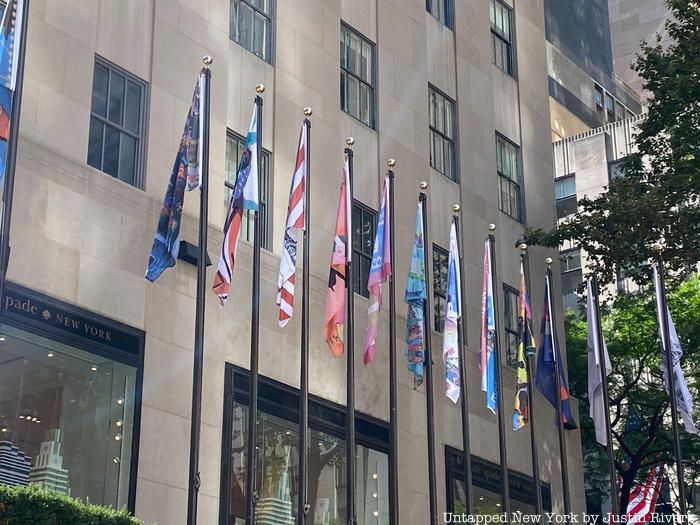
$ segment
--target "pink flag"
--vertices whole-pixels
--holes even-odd
[[[368,290],[370,294],[370,302],[368,310],[369,321],[365,338],[364,365],[371,363],[374,359],[376,348],[376,340],[378,329],[379,313],[382,299],[381,292],[381,285],[392,272],[390,251],[391,241],[391,234],[389,220],[388,177],[385,177],[380,209],[368,281]]]

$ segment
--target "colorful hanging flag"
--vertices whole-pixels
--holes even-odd
[[[532,328],[532,317],[528,293],[526,285],[524,267],[521,261],[520,270],[520,291],[518,301],[518,339],[516,385],[516,393],[514,405],[513,426],[514,431],[524,427],[529,421],[530,414],[529,407],[529,393],[527,359],[536,352],[536,344]]]
[[[348,159],[346,154],[343,169],[336,223],[333,251],[331,258],[330,270],[324,320],[324,336],[331,352],[334,357],[339,357],[344,353],[345,305],[347,283],[346,278],[346,267],[351,258],[352,247],[349,242],[349,235],[352,231],[351,214],[351,203]]]
[[[7,144],[9,138],[14,92],[16,87],[21,37],[22,24],[25,4],[24,0],[10,0],[5,8],[0,27],[0,184],[3,180],[6,166]]]
[[[455,403],[459,400],[461,389],[459,353],[458,323],[462,316],[461,305],[461,279],[459,263],[459,253],[455,225],[453,221],[450,231],[450,243],[448,263],[448,271],[446,293],[446,306],[443,336],[443,359],[445,367],[445,392],[447,397]]]
[[[597,443],[607,447],[607,434],[604,399],[603,394],[603,369],[606,377],[613,371],[604,339],[599,340],[598,335],[599,320],[594,307],[594,303],[592,279],[588,277],[587,282],[587,319],[588,337],[587,341],[588,361],[588,383],[589,415],[593,419]],[[601,366],[600,355],[602,349],[605,369]]]
[[[630,492],[625,522],[633,524],[649,522],[655,510],[663,480],[663,465],[658,462],[649,468],[646,479],[644,483],[635,483]]]
[[[379,313],[382,300],[381,285],[392,273],[392,264],[390,251],[392,231],[390,231],[388,194],[389,190],[389,178],[385,177],[379,214],[368,281],[369,300],[368,315],[369,319],[365,337],[365,349],[363,358],[366,366],[374,360],[376,348],[376,340],[378,331]]]
[[[544,303],[540,337],[540,345],[538,355],[536,377],[535,382],[538,389],[556,410],[557,406],[555,372],[555,360],[558,365],[560,380],[560,391],[562,414],[562,422],[567,431],[577,428],[571,412],[566,376],[559,348],[555,348],[551,313],[551,294],[549,277],[545,276]]]
[[[495,414],[498,406],[498,396],[495,357],[495,326],[494,303],[492,280],[492,271],[489,241],[487,238],[484,245],[484,251],[482,281],[481,330],[480,359],[481,381],[481,388],[486,394],[486,407]]]
[[[279,307],[279,327],[284,327],[293,316],[294,290],[297,253],[297,240],[298,230],[305,230],[306,182],[307,156],[307,127],[305,122],[301,129],[294,171],[291,183],[284,240],[278,279],[278,291],[276,303]]]
[[[690,392],[680,363],[683,353],[679,338],[668,307],[666,307],[666,312],[670,341],[670,353],[672,357],[672,365],[674,377],[674,385],[677,408],[681,415],[686,432],[693,434],[699,433],[692,418],[693,400]],[[661,329],[662,324],[661,311],[661,292],[660,279],[657,266],[655,263],[653,268],[659,331],[662,344],[662,372],[666,391],[669,393],[667,350],[669,346]]]
[[[258,195],[258,140],[257,133],[258,105],[255,104],[246,140],[245,149],[241,156],[237,170],[237,175],[230,201],[226,220],[224,226],[224,236],[220,256],[214,281],[213,290],[219,298],[220,303],[223,307],[227,300],[234,266],[243,215],[245,210],[258,211]]]
[[[204,111],[204,99],[201,95],[204,91],[205,75],[201,74],[195,89],[178,151],[165,195],[145,276],[147,280],[154,282],[166,269],[175,265],[180,244],[179,236],[185,191],[190,191],[199,186],[201,173],[202,159],[202,149],[199,144],[203,133],[204,118],[200,118]]]
[[[424,231],[422,215],[422,209],[423,203],[419,201],[417,209],[415,236],[412,251],[407,284],[404,298],[404,302],[408,305],[406,335],[408,367],[414,378],[414,389],[422,384],[423,380],[425,352],[425,309],[427,297],[426,292],[426,282],[424,256]]]

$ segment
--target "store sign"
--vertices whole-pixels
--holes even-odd
[[[113,321],[66,304],[28,289],[14,285],[8,284],[2,307],[3,315],[28,321],[33,325],[54,332],[58,332],[95,343],[100,343],[135,355],[139,353],[141,339],[136,331]]]

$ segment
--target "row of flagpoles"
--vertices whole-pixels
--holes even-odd
[[[188,523],[195,523],[200,479],[198,462],[202,393],[208,209],[210,57],[205,57],[165,196],[145,277],[152,282],[177,260],[184,193],[200,188],[200,204],[188,506]],[[258,189],[261,158],[258,151],[262,135],[263,86],[259,84],[245,149],[239,164],[224,229],[224,239],[213,288],[223,307],[228,297],[243,214],[252,211],[255,228],[254,240],[252,322],[246,494],[246,523],[253,525],[255,505],[255,458],[259,338],[260,246],[262,221],[257,220],[259,209]],[[307,497],[309,294],[310,203],[311,109],[305,108],[291,188],[280,269],[278,298],[280,326],[285,326],[293,316],[298,231],[303,235],[300,394],[300,445],[298,523],[305,523],[309,507]],[[347,141],[323,330],[332,355],[347,358],[347,508],[349,524],[355,522],[354,498],[355,454],[354,405],[353,276],[351,264],[353,140]],[[3,206],[0,230],[0,298],[4,293],[10,248],[10,232],[26,44],[29,0],[9,0],[0,25],[0,174],[3,184]],[[394,273],[394,160],[390,159],[382,194],[368,286],[370,294],[369,318],[364,347],[364,363],[371,364],[376,354],[379,312],[382,301],[381,283],[389,282],[390,484],[390,522],[398,523],[396,307]],[[406,354],[416,387],[426,381],[430,512],[432,525],[437,519],[431,341],[429,325],[431,296],[425,274],[427,267],[427,184],[422,182],[416,218],[416,228],[404,301],[407,305]],[[463,263],[460,247],[459,208],[456,204],[451,228],[443,353],[446,396],[461,407],[467,513],[473,512],[464,323],[464,288],[460,273]],[[493,227],[485,240],[480,354],[481,388],[486,394],[486,406],[498,416],[503,511],[510,509],[500,357]],[[654,263],[654,279],[665,383],[670,400],[681,515],[687,515],[678,422],[680,416],[687,432],[698,433],[692,418],[692,399],[680,365],[681,346],[666,303],[662,260]],[[551,270],[549,264],[545,276],[544,304],[535,385],[557,412],[565,513],[570,512],[565,431],[574,427],[552,305]],[[526,245],[521,245],[516,394],[513,418],[513,431],[530,424],[536,512],[543,513],[532,394],[533,360],[537,346],[532,331],[528,289],[529,271]],[[613,514],[620,513],[613,451],[606,378],[611,368],[600,325],[597,284],[595,277],[588,279],[589,381],[590,416],[595,421],[597,442],[606,447],[609,461]]]
[[[213,288],[223,307],[229,295],[243,213],[251,210],[255,224],[252,297],[246,497],[246,522],[253,525],[256,499],[256,428],[258,371],[261,223],[256,217],[259,211],[258,188],[264,86],[258,86],[254,109],[227,214],[222,246]],[[311,145],[311,109],[306,107],[292,178],[278,283],[279,326],[285,327],[294,315],[297,243],[300,230],[303,236],[301,339],[298,521],[304,524],[308,513],[307,490],[309,315],[309,196]],[[346,141],[324,319],[324,335],[331,354],[337,358],[345,354],[347,362],[347,523],[355,524],[354,317],[352,266],[353,138]],[[206,66],[201,72],[167,190],[145,278],[154,281],[167,268],[174,265],[179,245],[179,230],[185,192],[200,187],[200,217],[206,217],[209,134],[209,70]],[[430,524],[437,524],[437,498],[432,354],[429,319],[431,310],[428,278],[428,208],[427,183],[421,183],[416,214],[416,225],[404,301],[407,306],[406,345],[407,364],[416,388],[426,382]],[[390,511],[392,523],[398,523],[397,402],[394,259],[394,162],[391,158],[383,186],[368,283],[370,297],[363,360],[367,366],[375,359],[383,283],[389,282],[390,427]],[[451,227],[443,349],[446,395],[454,404],[461,400],[463,450],[468,513],[474,510],[471,475],[464,322],[464,296],[461,277],[463,261],[459,244],[459,205],[455,205]],[[505,417],[500,357],[495,241],[493,224],[484,243],[481,316],[480,379],[487,406],[498,418],[502,510],[510,513]],[[557,412],[564,513],[571,513],[565,431],[575,428],[552,304],[552,260],[548,258],[544,282],[544,301],[535,385]],[[514,432],[530,424],[536,512],[543,513],[533,407],[533,361],[537,345],[533,333],[529,296],[527,245],[521,245],[518,313],[517,381],[512,424]],[[600,326],[597,283],[594,278],[588,280],[589,352],[589,398],[598,441],[608,448],[612,494],[617,493],[611,438],[606,377],[611,369]],[[191,440],[188,523],[196,523],[203,345],[206,247],[206,221],[200,220]],[[670,389],[680,394],[671,398],[679,482],[683,481],[677,430],[676,404],[681,408],[687,430],[694,428],[688,414],[692,403],[679,364],[680,346],[669,316],[658,315],[665,355],[673,355],[674,374],[664,374]],[[661,265],[655,273],[659,313],[666,308]],[[620,512],[613,497],[613,513]]]
[[[198,260],[188,523],[195,523],[199,482],[198,460],[204,325],[209,124],[209,67],[201,72],[167,190],[145,278],[154,281],[167,267],[174,266],[179,246],[179,230],[185,191],[201,188]],[[553,307],[551,259],[547,259],[544,280],[544,302],[538,347],[533,334],[528,287],[529,275],[527,245],[521,244],[516,393],[512,421],[514,432],[530,424],[536,513],[543,513],[533,406],[533,360],[537,352],[535,386],[556,410],[565,515],[571,512],[565,430],[575,429]],[[253,212],[254,229],[249,404],[247,439],[246,524],[253,525],[255,512],[260,286],[260,245],[262,221],[257,220],[259,211],[258,188],[264,86],[260,84],[224,227],[224,237],[213,288],[222,306],[228,301],[243,213]],[[305,108],[292,179],[278,282],[279,325],[284,328],[294,315],[297,247],[299,231],[303,236],[301,337],[298,523],[304,524],[310,507],[307,500],[308,440],[309,280],[311,108]],[[324,338],[333,357],[346,357],[347,514],[350,525],[355,523],[354,287],[352,265],[353,138],[346,140],[324,318]],[[428,476],[431,525],[438,523],[435,445],[433,362],[429,321],[431,310],[428,271],[428,208],[427,183],[420,183],[414,236],[404,300],[407,306],[406,345],[407,366],[417,389],[425,381],[427,401]],[[390,485],[390,518],[398,524],[397,391],[396,333],[393,168],[396,162],[390,159],[382,190],[368,283],[370,297],[363,359],[366,366],[375,360],[383,284],[389,281]],[[460,207],[455,204],[450,236],[443,350],[446,396],[461,407],[467,513],[473,512],[464,323],[462,317],[465,310],[459,225]],[[499,328],[494,224],[484,242],[482,285],[480,357],[480,384],[488,408],[498,418],[502,511],[510,515],[510,498]],[[609,415],[606,377],[610,366],[600,327],[597,283],[594,278],[588,280],[589,368],[589,398],[598,441],[608,449],[614,515],[619,511]],[[679,363],[681,350],[669,315],[658,314],[664,355],[671,355],[665,376],[670,391],[679,393],[671,399],[679,484],[683,482],[676,410],[683,414],[686,430],[693,430],[690,397]],[[661,264],[654,267],[659,312],[666,310]],[[681,512],[687,512],[681,497]],[[205,67],[212,63],[205,56]]]

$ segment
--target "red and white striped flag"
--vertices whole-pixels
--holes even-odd
[[[307,156],[307,140],[308,132],[306,122],[301,129],[294,171],[291,184],[286,225],[278,279],[277,305],[279,305],[279,324],[282,328],[288,323],[293,314],[294,291],[297,247],[297,230],[305,230],[306,182]]]
[[[646,479],[644,483],[637,483],[630,492],[629,501],[627,507],[627,523],[647,523],[651,518],[657,502],[663,479],[663,465],[659,464],[655,464],[649,470]]]

